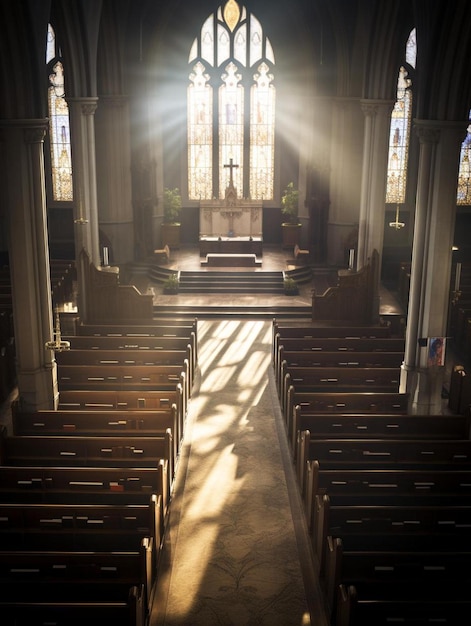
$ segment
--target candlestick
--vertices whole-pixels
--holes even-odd
[[[103,249],[103,258],[104,266],[108,266],[109,264],[108,249],[109,248],[105,247]]]
[[[462,264],[461,263],[457,263],[456,265],[455,278],[455,291],[458,292],[460,287],[461,267]]]
[[[354,249],[350,249],[349,252],[349,269],[353,269],[354,259],[354,253],[355,253]]]

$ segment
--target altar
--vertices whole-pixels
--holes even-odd
[[[252,236],[245,237],[239,236],[230,237],[224,236],[200,236],[199,244],[200,246],[200,256],[205,256],[208,254],[254,254],[258,257],[263,256],[263,242],[262,237]]]
[[[236,200],[234,205],[228,206],[226,200],[216,199],[200,202],[200,214],[199,218],[200,228],[200,240],[203,238],[219,237],[230,238],[256,238],[261,239],[262,235],[262,201],[256,201],[248,199]]]
[[[225,191],[225,198],[200,201],[199,230],[200,250],[202,254],[213,253],[234,253],[261,254],[262,242],[262,219],[263,215],[262,206],[262,200],[254,200],[247,198],[239,198],[233,182],[233,169],[239,167],[230,160],[230,164],[224,166],[230,169],[230,177],[229,184]]]

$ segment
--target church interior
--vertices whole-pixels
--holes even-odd
[[[0,202],[0,617],[5,626],[102,626],[365,626],[463,625],[469,618],[471,491],[471,170],[471,3],[467,0],[244,0],[1,0],[0,150],[2,195]]]

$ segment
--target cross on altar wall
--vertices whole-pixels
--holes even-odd
[[[231,157],[229,160],[229,164],[224,164],[224,168],[230,168],[230,178],[229,187],[233,188],[233,169],[235,168],[239,168],[239,165],[237,165],[233,164],[233,160]]]

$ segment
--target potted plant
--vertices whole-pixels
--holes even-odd
[[[297,295],[299,292],[298,284],[297,283],[292,277],[286,276],[285,275],[283,283],[284,289],[286,295]]]
[[[179,289],[180,280],[179,279],[179,273],[173,272],[167,277],[163,283],[163,293],[168,294],[173,294],[178,293]]]
[[[182,199],[178,188],[171,189],[166,187],[164,190],[163,203],[163,222],[161,226],[161,232],[162,246],[168,245],[170,248],[179,248],[180,242],[180,229],[181,225],[179,221],[182,205]]]
[[[300,243],[300,233],[301,225],[298,218],[299,200],[299,190],[295,189],[293,182],[290,182],[287,186],[281,198],[281,210],[282,214],[286,219],[282,224],[282,241],[283,248],[291,248]]]

